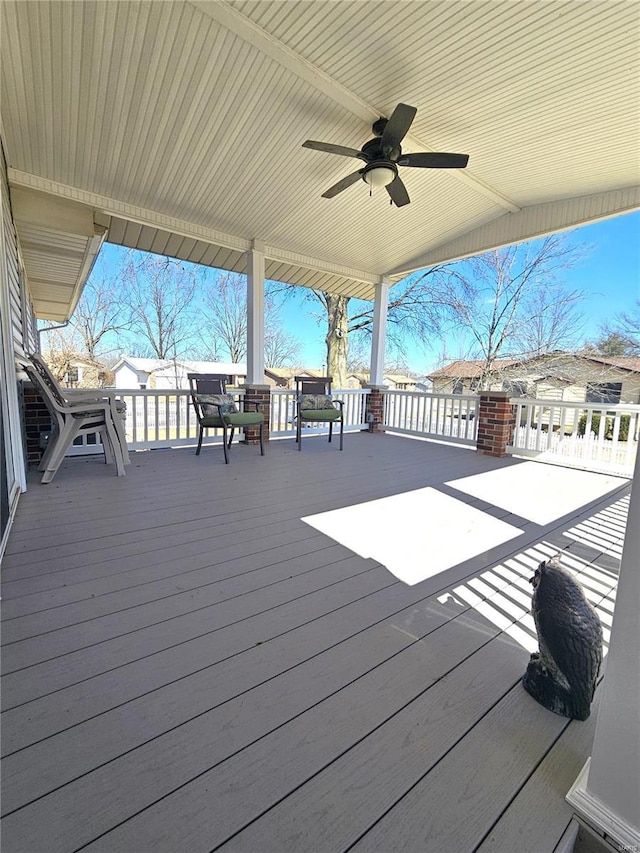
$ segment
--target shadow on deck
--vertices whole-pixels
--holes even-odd
[[[408,851],[418,853],[543,853],[553,851],[572,817],[564,797],[590,752],[597,709],[585,723],[570,722],[541,708],[519,684],[535,640],[528,580],[538,562],[563,549],[565,566],[576,573],[599,612],[608,638],[628,499],[627,481],[579,472],[510,459],[490,459],[456,447],[390,436],[347,435],[343,454],[322,439],[307,439],[300,454],[291,441],[272,441],[263,459],[255,447],[236,446],[226,467],[220,449],[138,452],[124,479],[93,457],[66,460],[51,486],[40,486],[35,476],[21,501],[3,565],[3,853],[51,853],[76,850],[169,853],[224,851]],[[392,542],[413,567],[409,586],[376,559],[378,544]],[[425,496],[430,512],[407,515]]]

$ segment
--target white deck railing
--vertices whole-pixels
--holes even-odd
[[[640,428],[640,405],[622,404],[617,405],[577,403],[516,398],[511,400],[515,410],[515,426],[512,445],[507,448],[509,453],[628,477],[632,476]],[[437,394],[387,390],[384,395],[384,428],[391,431],[473,446],[476,442],[479,398],[475,395]],[[197,440],[197,422],[188,390],[118,390],[112,392],[127,403],[125,430],[130,450],[193,445]],[[295,436],[295,391],[286,389],[271,389],[270,434],[275,437]],[[344,401],[345,431],[367,428],[365,412],[367,389],[335,391],[334,397]],[[101,450],[98,435],[81,437],[69,451],[69,455],[91,454]],[[202,439],[205,444],[219,443],[222,439],[221,431],[211,431]],[[305,434],[325,433],[329,427],[321,424],[305,426]],[[238,400],[244,395],[244,389],[231,392]]]
[[[626,404],[595,404],[513,398],[512,402],[515,408],[515,424],[513,442],[507,451],[517,455],[534,457],[544,461],[556,462],[595,471],[602,471],[623,476],[632,476],[636,453],[640,423],[640,405]]]
[[[124,390],[110,391],[126,403],[125,434],[130,450],[191,445],[197,442],[198,426],[189,391],[172,389],[156,390]],[[294,420],[295,404],[295,390],[271,389],[270,436],[295,436],[296,429]],[[333,397],[344,402],[345,431],[366,429],[365,406],[367,390],[357,390],[334,391]],[[69,450],[68,455],[92,454],[101,450],[100,438],[98,434],[79,437]],[[222,442],[222,431],[212,430],[205,434],[202,444],[213,444]],[[329,427],[325,425],[305,425],[305,434],[325,433]],[[244,395],[244,390],[231,389],[230,393],[239,401]]]
[[[384,427],[388,430],[442,440],[446,440],[461,444],[475,445],[477,430],[477,411],[480,398],[476,395],[441,394],[405,391],[384,391]]]
[[[296,428],[294,419],[295,409],[295,391],[288,389],[271,389],[270,436],[295,436]],[[342,390],[332,391],[333,399],[344,401],[344,425],[345,431],[363,430],[367,427],[365,412],[367,389],[357,389],[353,390]],[[305,424],[305,434],[324,434],[329,427],[325,424]]]

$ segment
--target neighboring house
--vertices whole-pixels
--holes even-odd
[[[246,377],[246,365],[241,364],[205,361],[175,360],[166,360],[130,357],[123,355],[113,368],[115,379],[115,387],[121,389],[180,389],[187,390],[189,386],[187,376],[189,372],[226,374],[229,385],[238,385],[243,383]]]
[[[295,389],[295,376],[303,376],[309,378],[322,377],[324,373],[322,368],[311,368],[297,367],[293,368],[287,367],[282,367],[278,368],[265,368],[265,379],[267,384],[272,388]]]
[[[568,402],[615,403],[628,403],[637,404],[640,400],[640,357],[607,358],[582,354],[558,352],[522,361],[506,360],[496,362],[488,383],[489,390],[505,390],[515,397],[526,397],[532,399],[551,399]],[[427,378],[432,380],[434,393],[473,393],[478,389],[484,366],[484,361],[457,361],[430,374]]]
[[[407,390],[414,391],[418,390],[416,379],[403,373],[384,372],[383,377],[384,385],[391,390]],[[346,387],[350,389],[358,389],[368,386],[370,375],[368,371],[361,371],[359,372],[353,372],[348,374]]]
[[[475,393],[479,386],[485,362],[480,360],[474,361],[455,361],[427,375],[425,379],[432,382],[432,393]],[[494,366],[496,374],[500,373],[505,368],[518,363],[512,360],[506,361],[495,361]]]
[[[81,355],[61,355],[54,352],[44,352],[43,357],[60,383],[64,387],[75,388],[111,387],[114,383],[114,373],[101,362],[95,361]]]

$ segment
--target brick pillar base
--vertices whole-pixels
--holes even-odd
[[[39,393],[33,385],[25,382],[23,386],[24,404],[24,417],[27,451],[27,463],[29,467],[38,465],[44,451],[44,445],[41,446],[41,434],[51,433],[52,429],[51,417],[45,404]]]
[[[370,427],[370,431],[380,433],[384,432],[384,392],[388,386],[366,386],[368,390],[368,394],[366,398],[366,403],[365,418]]]
[[[477,452],[484,455],[499,457],[507,455],[507,445],[511,444],[515,422],[514,407],[509,401],[509,396],[507,392],[481,392],[478,414]]]
[[[250,385],[245,387],[245,401],[252,404],[257,402],[259,411],[263,413],[264,419],[263,435],[265,443],[269,441],[270,415],[270,386],[266,385]],[[255,426],[244,427],[244,437],[243,442],[247,444],[259,444],[259,427]],[[255,410],[253,405],[247,407],[249,411]]]

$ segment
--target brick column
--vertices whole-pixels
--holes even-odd
[[[380,433],[384,432],[384,392],[388,386],[372,386],[365,386],[369,392],[366,398],[366,403],[365,418],[370,427],[370,431]]]
[[[23,386],[24,408],[24,417],[27,451],[27,466],[38,466],[45,448],[41,445],[41,433],[51,433],[52,429],[51,416],[40,394],[31,383],[25,382]]]
[[[506,446],[511,443],[515,421],[514,408],[509,401],[509,396],[507,392],[481,392],[478,414],[477,452],[484,455],[499,457],[507,455]]]
[[[270,412],[270,386],[266,385],[247,385],[245,388],[245,401],[252,404],[257,402],[259,411],[264,415],[264,441],[269,442]],[[244,443],[249,444],[259,444],[259,427],[255,426],[244,427]],[[248,411],[254,411],[255,407],[249,404]]]

